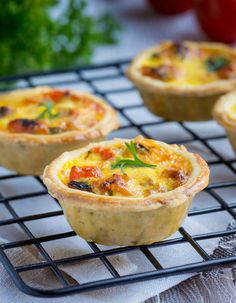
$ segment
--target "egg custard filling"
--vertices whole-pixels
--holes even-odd
[[[202,44],[191,42],[182,42],[176,43],[171,41],[167,41],[160,44],[156,49],[152,49],[143,59],[140,65],[140,73],[144,76],[167,83],[172,83],[176,85],[200,85],[214,82],[219,80],[232,79],[236,78],[236,55],[229,52],[222,53],[222,49],[215,48]]]
[[[59,178],[67,187],[100,195],[111,196],[121,196],[139,198],[166,192],[171,191],[187,182],[192,170],[192,165],[188,159],[182,155],[182,153],[167,147],[166,145],[160,144],[152,140],[143,138],[141,136],[129,141],[114,140],[113,143],[106,146],[95,146],[75,158],[71,159],[64,163],[58,173]]]
[[[12,94],[0,96],[0,131],[15,133],[26,133],[40,135],[53,135],[68,131],[76,130],[83,131],[94,126],[105,117],[105,109],[101,104],[89,98],[89,96],[82,95],[66,90],[51,89],[47,91],[41,91],[31,96],[12,97]]]

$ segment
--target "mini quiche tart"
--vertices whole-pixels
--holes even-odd
[[[234,150],[236,153],[236,90],[235,90],[221,97],[216,104],[213,110],[213,115],[215,119],[219,124],[225,128],[226,132]]]
[[[217,99],[223,94],[231,90],[236,85],[236,52],[234,49],[222,44],[206,42],[190,42],[188,41],[177,43],[166,41],[157,46],[143,52],[135,58],[128,68],[127,75],[132,82],[137,86],[146,106],[154,113],[168,120],[183,121],[190,121],[207,120],[212,119],[211,111]]]
[[[70,224],[77,234],[87,240],[106,245],[136,245],[152,243],[166,238],[178,230],[186,216],[193,197],[208,184],[209,174],[208,166],[200,156],[190,153],[182,146],[169,145],[139,136],[132,140],[120,139],[91,144],[84,148],[64,153],[47,167],[44,172],[43,180],[52,196],[58,199]]]
[[[39,175],[43,173],[45,166],[62,153],[67,150],[72,150],[86,145],[91,142],[103,140],[108,133],[118,127],[118,122],[114,110],[103,101],[97,97],[84,93],[80,93],[69,90],[60,90],[47,87],[39,87],[35,88],[15,91],[0,96],[0,165],[23,174]]]

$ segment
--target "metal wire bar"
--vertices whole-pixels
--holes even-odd
[[[179,231],[182,235],[183,237],[187,239],[187,240],[192,246],[199,255],[205,260],[209,260],[210,258],[210,257],[206,252],[194,239],[182,226],[179,230]]]
[[[141,246],[140,249],[142,252],[153,266],[158,270],[161,269],[163,269],[162,265],[160,263],[154,256],[147,247],[148,246]]]
[[[101,255],[100,259],[112,275],[114,277],[118,277],[120,276],[118,272],[110,262],[104,255]],[[87,242],[88,244],[92,249],[95,253],[98,252],[100,252],[100,250],[96,244],[92,242]]]
[[[51,265],[52,269],[55,274],[55,275],[62,284],[62,285],[66,286],[69,285],[69,284],[59,269],[53,261],[49,255],[40,243],[35,243],[35,245],[38,249],[40,253],[47,261],[51,263]],[[34,238],[34,236],[27,226],[22,222],[19,222],[18,224],[22,229],[30,238]],[[18,216],[16,212],[14,210],[9,203],[7,203],[5,204],[7,208],[12,215],[13,217],[17,218]]]

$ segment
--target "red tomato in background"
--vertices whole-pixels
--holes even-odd
[[[228,43],[236,42],[236,0],[194,0],[197,15],[200,25],[205,33],[212,39]]]
[[[192,8],[193,7],[193,3],[192,0],[148,0],[152,7],[159,13],[160,13],[168,15],[172,15],[182,13]]]

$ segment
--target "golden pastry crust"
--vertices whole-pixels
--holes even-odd
[[[236,110],[235,112],[236,106],[236,90],[234,90],[227,94],[226,94],[220,98],[219,99],[216,104],[213,110],[213,115],[216,120],[224,127],[228,129],[236,130]],[[234,109],[232,108],[235,107]]]
[[[131,142],[131,140],[117,139],[111,141],[106,141],[90,145],[81,149],[64,153],[45,168],[43,180],[48,189],[49,193],[54,197],[58,199],[70,224],[77,234],[89,241],[93,241],[107,245],[135,245],[152,243],[163,239],[174,233],[181,225],[186,216],[193,197],[208,184],[209,172],[207,164],[200,156],[187,152],[185,148],[174,145],[173,146],[160,142],[156,142],[156,144],[185,158],[191,164],[192,169],[187,181],[180,186],[168,192],[151,194],[146,197],[112,196],[102,195],[70,188],[61,179],[58,174],[64,164],[78,157],[83,153],[93,148],[98,146],[106,148],[118,143]]]
[[[101,99],[84,92],[78,92],[70,90],[66,90],[75,96],[88,98],[100,106],[104,109],[104,116],[100,121],[91,127],[85,130],[67,130],[63,132],[55,134],[48,134],[16,133],[4,130],[0,130],[0,165],[6,167],[7,169],[14,170],[21,174],[41,175],[46,165],[63,152],[67,150],[72,150],[86,145],[91,142],[101,141],[110,132],[119,126],[115,111]],[[39,87],[35,88],[19,90],[5,94],[0,96],[0,101],[9,100],[9,105],[12,100],[20,100],[26,98],[32,98],[40,94],[54,91],[54,88],[44,87]]]
[[[194,85],[186,83],[175,83],[175,81],[162,81],[142,74],[140,69],[145,59],[154,52],[166,45],[169,45],[174,42],[166,41],[154,47],[144,51],[133,59],[127,71],[127,76],[135,85],[138,89],[146,106],[154,113],[169,120],[184,121],[190,121],[207,120],[212,119],[211,111],[217,99],[223,94],[233,89],[236,83],[236,77],[225,79],[218,79],[215,81]],[[219,43],[203,42],[195,42],[185,41],[186,46],[197,49],[203,48],[211,50],[223,55],[229,56],[236,59],[236,51],[228,46]]]
[[[236,90],[234,90],[229,93],[221,97],[215,105],[215,106],[213,110],[213,116],[216,121],[222,126],[225,128],[226,132],[231,143],[236,153]]]

